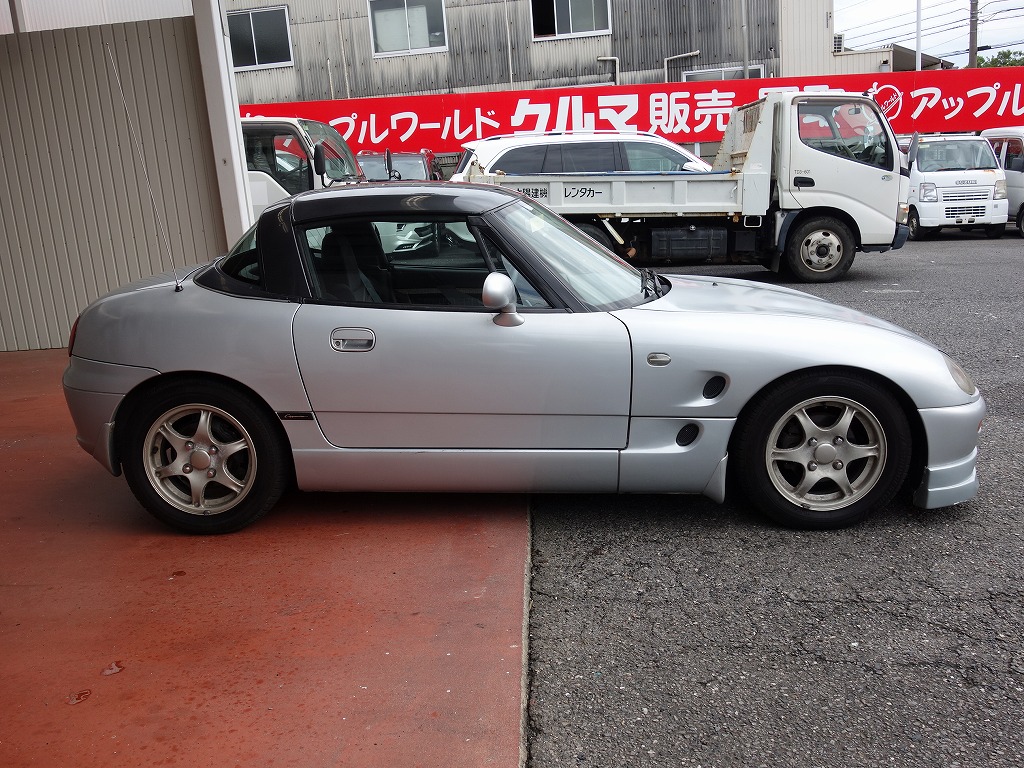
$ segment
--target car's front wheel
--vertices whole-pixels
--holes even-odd
[[[913,209],[909,212],[908,223],[910,232],[908,237],[912,240],[922,240],[932,236],[938,232],[938,228],[934,227],[923,227],[920,222],[920,218],[918,212]]]
[[[194,534],[219,534],[238,530],[262,516],[276,503],[286,486],[289,466],[283,441],[265,408],[245,393],[218,382],[191,382],[171,381],[157,386],[124,414],[121,457],[126,480],[137,499],[154,517],[179,530]]]
[[[911,435],[907,418],[895,398],[868,378],[852,374],[809,373],[780,383],[765,391],[737,427],[732,442],[730,468],[742,493],[767,516],[784,525],[812,529],[834,529],[857,523],[870,512],[891,500],[904,482],[909,468]]]

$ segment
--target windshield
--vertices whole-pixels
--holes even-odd
[[[322,143],[325,149],[326,173],[329,178],[336,180],[343,180],[357,178],[361,175],[355,157],[338,131],[329,125],[315,121],[300,120],[299,123],[309,136],[313,144]]]
[[[599,310],[619,309],[649,300],[643,289],[645,281],[639,271],[612,254],[598,247],[585,235],[570,224],[541,206],[526,200],[520,200],[495,212],[510,230],[518,234],[527,245],[564,284],[569,287],[581,302],[591,308]]]
[[[392,154],[392,168],[400,174],[397,178],[405,180],[423,180],[427,179],[425,162],[420,155],[412,155]],[[374,181],[379,180],[389,180],[385,167],[384,155],[359,155],[358,160],[360,166],[368,180]]]
[[[940,141],[933,142],[921,141],[918,148],[917,165],[920,172],[930,172],[956,170],[956,171],[978,169],[989,170],[997,168],[995,156],[987,139]]]

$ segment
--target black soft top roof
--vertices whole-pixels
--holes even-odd
[[[456,214],[467,215],[481,214],[506,204],[518,198],[516,194],[495,186],[460,183],[448,183],[434,181],[421,183],[403,182],[359,183],[301,193],[290,200],[291,220],[299,223],[340,216],[378,215],[383,214],[413,215],[426,213],[434,215]],[[264,215],[278,207],[271,206]]]

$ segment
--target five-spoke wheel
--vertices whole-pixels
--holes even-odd
[[[155,517],[188,533],[221,533],[236,530],[254,521],[272,507],[283,490],[288,471],[281,442],[261,406],[245,394],[218,383],[191,383],[160,384],[127,414],[123,435],[122,461],[126,477],[135,495]]]
[[[857,374],[825,375],[800,376],[766,390],[738,426],[734,438],[730,467],[749,499],[771,517],[784,524],[812,528],[834,528],[854,523],[875,508],[889,501],[902,485],[908,471],[910,455],[910,431],[906,417],[893,395]]]

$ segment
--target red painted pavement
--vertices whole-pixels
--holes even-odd
[[[218,537],[180,536],[155,521],[135,502],[122,478],[111,477],[77,446],[60,389],[65,351],[0,353],[0,766],[264,766],[513,767],[519,765],[524,582],[528,537],[525,496],[291,494],[263,520],[239,533]]]

